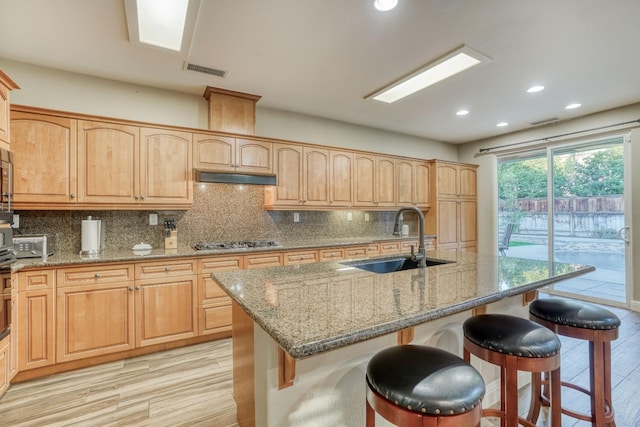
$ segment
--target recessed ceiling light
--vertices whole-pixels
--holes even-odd
[[[581,107],[581,104],[579,103],[573,103],[566,106],[565,109],[575,109]]]
[[[543,90],[544,90],[544,86],[540,85],[536,85],[534,86],[533,86],[528,89],[527,90],[528,93],[532,93],[539,92]]]
[[[503,127],[508,126],[508,122],[500,122],[495,126],[499,127]]]
[[[398,0],[375,0],[374,2],[374,6],[377,10],[382,11],[388,11],[396,7]]]
[[[470,111],[466,110],[463,109],[458,111],[457,110],[456,115],[461,116],[463,116],[469,114],[469,112]]]
[[[391,103],[403,98],[438,82],[461,72],[469,68],[482,63],[490,62],[491,59],[468,47],[464,46],[432,62],[412,73],[404,77],[365,97],[365,99],[372,98],[381,102]]]

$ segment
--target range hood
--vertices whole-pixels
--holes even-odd
[[[194,177],[197,182],[210,183],[220,183],[243,184],[270,185],[276,185],[277,181],[275,175],[257,175],[233,173],[226,173],[195,170],[194,173]]]

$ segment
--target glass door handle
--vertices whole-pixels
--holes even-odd
[[[630,228],[629,226],[625,226],[620,229],[617,234],[619,239],[624,241],[624,242],[628,244],[630,241],[628,236],[628,232]]]

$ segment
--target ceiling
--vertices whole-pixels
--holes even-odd
[[[401,0],[391,12],[376,11],[371,0],[202,0],[191,45],[184,54],[129,43],[124,0],[1,0],[0,57],[47,67],[143,85],[202,95],[206,85],[263,96],[257,106],[297,112],[453,143],[463,143],[531,127],[533,123],[550,119],[563,120],[634,103],[640,102],[640,24],[640,1],[636,0],[482,0]],[[466,45],[492,58],[491,62],[473,68],[393,104],[363,99],[366,95],[462,45]],[[183,69],[186,62],[227,71],[226,77],[222,78]],[[536,83],[547,88],[536,94],[526,94],[526,89]],[[566,104],[580,102],[583,107],[565,111]],[[462,118],[454,113],[463,107],[471,112]],[[497,128],[499,121],[509,122],[509,126]]]

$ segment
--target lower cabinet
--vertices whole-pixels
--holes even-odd
[[[0,398],[7,388],[8,388],[10,379],[10,366],[9,368],[11,358],[10,354],[11,350],[10,341],[10,336],[7,336],[0,341]]]
[[[232,328],[231,299],[227,295],[216,283],[210,276],[212,272],[241,270],[243,266],[243,256],[227,256],[210,258],[200,259],[198,262],[198,297],[199,305],[198,309],[199,317],[199,335],[205,335],[215,333],[227,333],[230,337]]]

